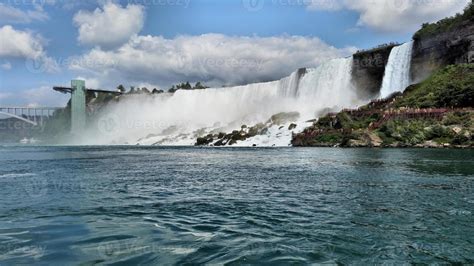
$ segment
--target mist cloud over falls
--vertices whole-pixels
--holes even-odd
[[[272,115],[283,113],[298,112],[298,118],[287,122],[302,125],[307,121],[316,117],[323,111],[328,109],[337,110],[347,107],[357,106],[360,102],[351,83],[352,57],[327,61],[316,68],[307,69],[302,75],[302,71],[295,71],[289,76],[280,80],[263,83],[256,83],[242,86],[196,90],[178,90],[175,94],[167,93],[155,95],[128,95],[121,98],[119,102],[110,105],[98,115],[97,121],[90,126],[90,130],[84,136],[84,144],[136,144],[193,145],[197,137],[240,129],[242,125],[252,126],[261,123],[267,122]],[[283,132],[277,132],[265,137],[271,141],[275,141],[285,146],[289,144],[289,138],[283,143],[278,134]],[[276,129],[289,128],[284,124],[279,124]],[[285,132],[286,136],[291,138],[291,132]]]

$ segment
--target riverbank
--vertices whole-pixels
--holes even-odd
[[[437,72],[424,82],[411,86],[403,93],[397,93],[385,99],[374,101],[367,105],[355,110],[344,110],[338,113],[331,113],[321,118],[301,133],[293,135],[292,145],[298,147],[405,147],[428,148],[473,148],[474,116],[474,64],[464,64],[449,66]]]

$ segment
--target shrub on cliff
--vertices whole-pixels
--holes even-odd
[[[201,84],[201,82],[197,82],[194,87],[188,82],[184,83],[182,83],[177,85],[173,85],[167,92],[174,93],[179,90],[200,90],[210,88]]]
[[[430,36],[444,32],[448,31],[457,26],[458,26],[465,21],[472,20],[474,17],[474,1],[470,1],[472,2],[465,8],[463,14],[459,13],[452,17],[446,18],[434,23],[427,23],[423,24],[421,29],[414,34],[413,38],[418,39],[424,37]]]
[[[471,116],[469,112],[452,112],[454,113],[450,113],[444,117],[443,121],[443,125],[448,126],[455,125],[459,125],[468,128],[472,125]]]
[[[328,145],[334,145],[338,144],[342,142],[344,137],[343,134],[333,132],[335,133],[330,133],[319,135],[314,139],[315,143],[319,143],[324,145],[321,146]]]
[[[413,86],[405,92],[404,96],[398,100],[395,105],[399,107],[426,108],[458,107],[474,107],[474,64],[462,64],[458,65],[451,65],[437,72],[423,82]]]

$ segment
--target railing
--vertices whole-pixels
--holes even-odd
[[[436,109],[430,109],[411,109],[393,110],[385,111],[381,119],[373,123],[369,127],[369,129],[372,130],[379,128],[382,124],[392,119],[406,119],[421,118],[425,118],[442,119],[445,113],[455,109],[440,108]]]

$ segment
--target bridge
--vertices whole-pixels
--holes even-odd
[[[80,134],[86,128],[86,97],[88,93],[102,93],[111,94],[117,96],[124,93],[117,91],[87,89],[83,80],[71,80],[71,87],[54,87],[53,89],[58,92],[66,94],[71,94],[71,104],[70,108],[71,122],[71,133]],[[0,116],[5,116],[23,121],[34,126],[43,126],[47,120],[53,117],[55,111],[66,108],[50,107],[40,107],[36,108],[32,107],[0,107]]]
[[[14,118],[30,124],[34,126],[41,126],[49,119],[53,116],[54,112],[64,108],[54,107],[0,107],[0,116],[4,116]]]

